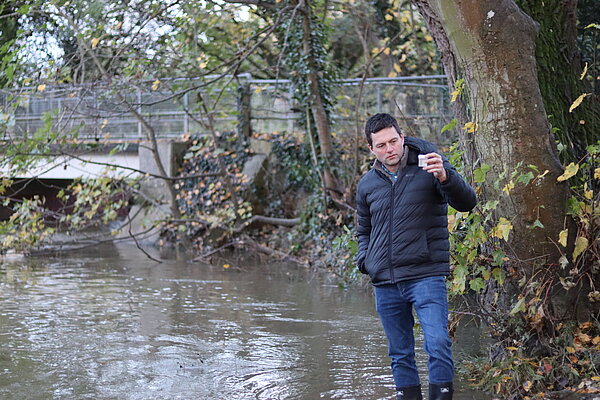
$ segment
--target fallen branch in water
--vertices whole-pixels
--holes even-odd
[[[268,217],[260,215],[254,215],[239,226],[233,229],[233,232],[238,233],[242,232],[246,228],[250,225],[255,222],[273,225],[292,227],[300,223],[300,218],[295,218],[291,219],[281,218]]]
[[[235,245],[236,244],[235,240],[211,251],[202,254],[192,259],[192,262],[196,262],[200,261],[204,262],[208,262],[208,257],[209,257],[214,254],[224,249]]]
[[[229,242],[217,248],[202,254],[192,259],[192,262],[196,262],[200,261],[207,262],[208,257],[227,248],[238,245],[246,245],[261,253],[274,257],[278,257],[281,261],[291,261],[300,265],[309,266],[308,262],[283,252],[258,243],[253,239],[247,235],[243,235],[239,240]]]
[[[310,264],[309,262],[290,255],[281,251],[273,249],[269,247],[262,245],[258,243],[253,239],[246,235],[242,237],[241,243],[246,244],[252,247],[256,250],[267,255],[279,257],[282,261],[286,260],[291,261],[300,265],[309,266]]]

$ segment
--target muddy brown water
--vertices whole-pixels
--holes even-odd
[[[342,289],[319,275],[285,264],[235,266],[207,265],[171,259],[157,265],[134,248],[107,246],[68,256],[0,259],[0,399],[366,399],[394,399],[394,390],[385,341],[370,292],[359,289]],[[469,389],[459,381],[455,400],[488,400],[489,396]],[[426,360],[420,338],[418,342],[419,365],[425,372]],[[470,342],[473,338],[466,334],[457,344]]]

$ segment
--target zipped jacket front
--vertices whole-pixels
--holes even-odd
[[[358,252],[356,260],[360,271],[368,274],[375,286],[394,283],[423,277],[449,274],[448,203],[458,211],[470,211],[476,204],[475,191],[465,181],[444,156],[443,160],[447,175],[447,180],[443,184],[431,174],[418,167],[418,154],[425,154],[436,151],[434,144],[420,139],[405,137],[405,149],[409,151],[406,167],[401,171],[396,182],[393,182],[388,173],[383,170],[378,162],[361,178],[357,190],[356,200],[358,215]]]

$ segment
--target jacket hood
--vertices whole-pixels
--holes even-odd
[[[423,154],[437,151],[436,146],[429,142],[419,138],[411,137],[406,136],[405,139],[405,145],[417,152],[417,154],[421,153]]]

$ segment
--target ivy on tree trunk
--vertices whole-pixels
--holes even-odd
[[[472,151],[469,158],[473,162],[473,166],[486,164],[491,167],[486,180],[484,197],[500,200],[497,210],[498,215],[511,221],[513,228],[509,241],[509,249],[517,260],[536,260],[542,263],[557,263],[558,257],[554,243],[564,226],[565,204],[568,187],[563,183],[557,183],[556,179],[562,172],[539,86],[535,55],[535,43],[538,32],[538,24],[520,9],[513,0],[468,0],[413,0],[427,21],[431,32],[442,53],[442,59],[452,88],[459,77],[465,80],[464,109],[458,114],[462,124],[474,122],[475,132],[462,132],[462,143]],[[531,166],[538,175],[548,171],[541,179],[527,185],[516,185],[510,191],[510,175],[518,167],[527,169]],[[494,184],[506,176],[501,185]]]

